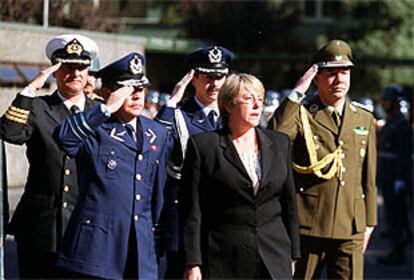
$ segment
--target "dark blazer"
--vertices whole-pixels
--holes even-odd
[[[51,95],[32,98],[18,94],[7,111],[2,117],[0,123],[0,136],[7,142],[21,145],[26,143],[27,149],[26,155],[30,166],[28,176],[23,195],[17,207],[8,229],[8,233],[15,235],[17,242],[25,243],[34,250],[46,252],[55,252],[57,247],[61,240],[63,233],[75,204],[78,193],[78,188],[75,162],[73,158],[65,156],[64,152],[59,148],[53,139],[54,130],[70,113],[56,92]],[[9,113],[28,112],[28,120],[23,123],[23,118],[11,119]],[[87,97],[85,109],[93,106],[94,102]]]
[[[73,271],[106,279],[122,279],[127,260],[127,253],[135,251],[138,257],[137,267],[139,279],[157,279],[158,274],[153,229],[159,218],[163,202],[163,193],[166,177],[165,169],[168,152],[168,131],[161,125],[141,115],[137,120],[137,137],[140,141],[135,142],[122,123],[115,118],[109,118],[101,110],[99,105],[89,110],[70,116],[62,125],[59,131],[59,141],[63,148],[70,155],[76,157],[79,169],[80,187],[79,199],[64,236],[62,249],[58,256],[57,265]],[[136,248],[130,247],[129,238],[136,238]],[[131,236],[131,231],[136,234]]]
[[[299,243],[298,224],[295,200],[295,190],[290,165],[290,142],[287,136],[283,134],[256,128],[260,142],[260,150],[262,177],[258,194],[254,196],[251,180],[240,159],[228,131],[224,129],[194,136],[189,141],[183,172],[183,182],[180,193],[183,228],[183,245],[186,265],[196,264],[200,266],[205,278],[255,278],[257,257],[259,255],[272,277],[280,279],[291,278],[291,259],[299,257]]]

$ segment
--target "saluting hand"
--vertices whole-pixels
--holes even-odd
[[[299,92],[304,94],[307,91],[311,84],[318,71],[318,66],[317,64],[313,64],[304,74],[298,81],[295,86],[294,91]]]
[[[172,93],[171,100],[170,98],[170,102],[176,104],[180,102],[183,96],[188,85],[192,79],[194,75],[195,72],[192,68],[176,85]]]
[[[125,100],[128,96],[134,92],[134,88],[130,86],[124,86],[120,88],[111,93],[110,94],[108,98],[107,97],[106,105],[111,112],[112,113],[114,113],[119,110],[122,106]]]
[[[59,62],[59,63],[53,65],[45,69],[41,70],[39,74],[29,83],[28,87],[34,92],[42,88],[49,77],[52,74],[57,71],[60,67],[62,63]]]

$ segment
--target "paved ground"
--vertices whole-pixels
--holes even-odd
[[[413,268],[414,270],[413,255],[413,246],[407,246],[406,250],[408,257],[405,265],[393,266],[384,265],[377,263],[377,257],[386,255],[389,249],[389,245],[387,239],[380,233],[384,231],[382,220],[381,203],[380,204],[380,209],[379,214],[380,220],[380,224],[375,230],[365,258],[365,279],[414,279]],[[16,256],[15,251],[15,243],[10,235],[7,237],[5,246],[6,250],[5,255],[6,268],[5,273],[6,279],[18,279]],[[9,193],[9,198],[11,209],[15,209],[14,208],[20,195],[20,189],[12,189]]]

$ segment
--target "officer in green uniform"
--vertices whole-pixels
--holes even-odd
[[[269,125],[270,128],[287,133],[294,143],[292,151],[292,163],[297,191],[297,199],[300,228],[302,257],[296,264],[295,279],[312,279],[320,277],[321,272],[326,265],[328,279],[363,279],[363,255],[374,226],[377,222],[375,177],[376,173],[376,144],[374,119],[372,114],[346,98],[350,85],[350,73],[353,66],[351,49],[346,42],[334,39],[321,48],[312,59],[313,65],[299,80],[294,89],[277,110]],[[313,81],[316,86],[318,94],[312,97],[305,98],[305,93]]]

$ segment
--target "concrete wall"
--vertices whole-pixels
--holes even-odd
[[[38,26],[34,26],[22,24],[9,24],[0,22],[0,61],[28,63],[49,63],[45,53],[45,47],[48,41],[54,36],[63,34],[74,33],[81,34],[89,37],[97,43],[99,50],[99,55],[101,66],[105,65],[112,61],[125,55],[132,51],[144,52],[144,47],[146,43],[146,39],[142,37],[111,34],[72,29],[60,28],[52,28],[44,29]]]

